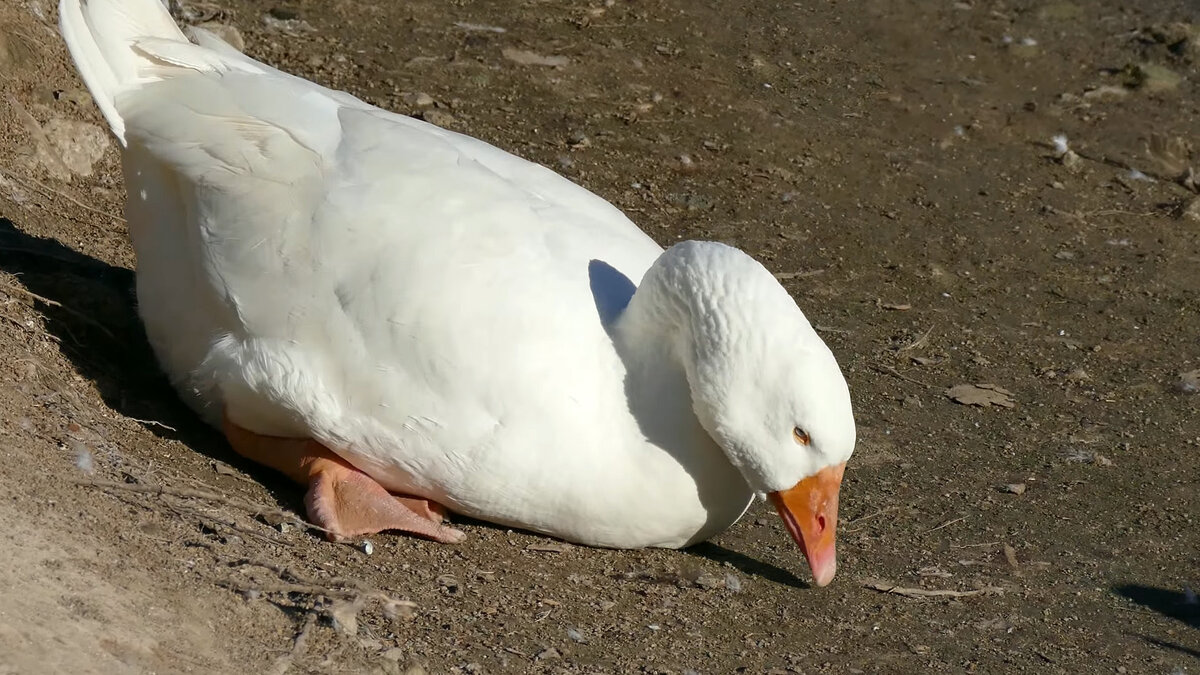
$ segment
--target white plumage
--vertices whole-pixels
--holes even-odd
[[[679,546],[708,537],[736,521],[756,491],[779,491],[849,457],[855,439],[848,392],[835,360],[784,290],[763,267],[729,246],[691,242],[664,251],[610,204],[551,171],[471,138],[390,113],[256,62],[201,30],[190,44],[157,0],[61,0],[61,29],[80,72],[123,148],[129,227],[137,255],[138,306],[156,355],[183,398],[212,423],[226,410],[232,422],[260,434],[317,439],[393,492],[428,497],[462,513],[590,544],[620,547]],[[796,426],[812,437],[811,445],[797,446]]]

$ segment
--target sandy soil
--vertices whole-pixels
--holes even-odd
[[[177,402],[156,369],[134,313],[117,156],[55,33],[51,0],[11,0],[0,6],[0,396],[0,673],[492,672],[799,673],[1175,673],[1200,671],[1200,610],[1188,588],[1200,584],[1200,203],[1188,170],[1200,164],[1200,20],[1195,3],[1086,1],[688,2],[683,0],[318,2],[223,0],[180,7],[187,20],[235,27],[251,55],[384,106],[471,134],[557,169],[619,205],[661,242],[710,237],[743,247],[779,274],[844,363],[857,406],[861,442],[844,485],[840,577],[826,590],[807,587],[808,571],[777,519],[761,504],[732,530],[690,551],[601,552],[468,522],[469,541],[453,548],[396,536],[373,537],[373,553],[329,543],[289,521],[302,507],[300,489],[239,459]],[[961,384],[999,386],[955,391],[1005,405],[967,406],[945,392]],[[962,594],[927,597],[882,592],[893,587]],[[1054,135],[1065,134],[1070,153],[1054,149]]]

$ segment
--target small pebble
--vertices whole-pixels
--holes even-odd
[[[360,548],[365,555],[372,555],[374,551],[374,547],[373,543],[369,540],[363,540],[360,544]]]
[[[425,121],[436,126],[443,127],[449,127],[454,125],[457,121],[455,117],[448,113],[434,109],[425,110],[420,114],[420,118]]]
[[[1003,486],[1002,490],[1005,492],[1017,495],[1024,494],[1027,488],[1026,483],[1014,483]]]
[[[1194,370],[1189,372],[1181,373],[1179,379],[1176,384],[1176,388],[1178,392],[1186,394],[1193,394],[1200,393],[1200,370]]]
[[[588,643],[586,639],[580,631],[574,628],[567,628],[566,632],[569,639],[577,643],[584,644]]]

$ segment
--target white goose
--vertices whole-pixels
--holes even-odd
[[[80,73],[121,144],[140,313],[158,359],[183,399],[226,434],[236,451],[306,483],[308,515],[338,538],[394,529],[452,543],[464,535],[442,523],[445,510],[591,545],[610,547],[682,547],[710,537],[736,522],[757,492],[769,494],[822,586],[833,578],[838,488],[856,439],[849,392],[835,359],[788,294],[765,268],[737,249],[715,243],[685,242],[664,251],[610,204],[553,172],[474,139],[386,111],[254,61],[202,30],[189,43],[158,0],[60,0],[60,28]]]

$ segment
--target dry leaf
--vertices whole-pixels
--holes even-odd
[[[828,270],[824,269],[816,269],[814,270],[792,272],[780,272],[773,275],[776,279],[781,281],[816,276],[823,274]]]
[[[1003,544],[1003,553],[1007,562],[1014,570],[1019,569],[1019,564],[1016,555],[1015,548],[1008,544]]]
[[[982,383],[977,385],[967,384],[962,384],[952,387],[945,392],[947,396],[956,402],[965,405],[973,405],[984,407],[994,405],[1009,408],[1015,407],[1015,403],[1012,398],[1012,393],[996,385]]]

